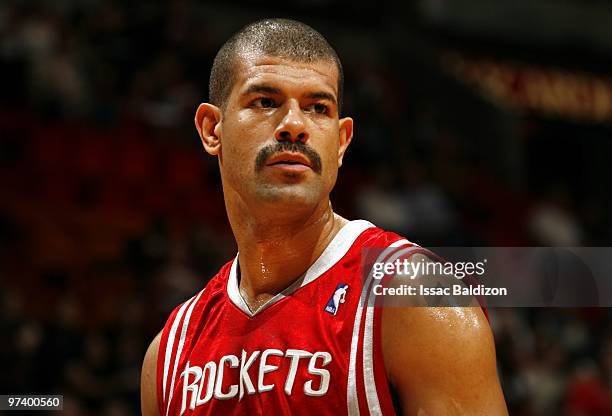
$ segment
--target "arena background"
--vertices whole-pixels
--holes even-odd
[[[356,134],[332,198],[336,210],[346,217],[368,219],[424,245],[525,246],[583,245],[608,247],[612,239],[610,154],[612,149],[612,3],[594,0],[544,0],[536,2],[470,0],[427,0],[398,5],[385,2],[312,0],[223,2],[171,1],[161,3],[105,1],[48,0],[0,2],[0,272],[1,292],[0,393],[63,393],[65,415],[130,415],[139,413],[139,374],[144,351],[172,308],[199,289],[236,250],[225,214],[215,159],[204,154],[192,122],[197,103],[207,100],[207,82],[214,53],[228,36],[246,23],[262,17],[288,17],[302,20],[320,30],[338,51],[346,73],[345,113],[356,119]],[[612,353],[611,312],[606,309],[523,309],[491,310],[504,393],[512,415],[612,415]]]

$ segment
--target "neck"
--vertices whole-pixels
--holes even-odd
[[[268,209],[265,215],[258,215],[247,209],[228,209],[228,214],[239,249],[240,291],[250,310],[255,311],[269,299],[289,286],[297,279],[302,276],[320,255],[338,232],[348,221],[333,212],[328,199],[310,211],[287,216],[281,214],[270,216]]]

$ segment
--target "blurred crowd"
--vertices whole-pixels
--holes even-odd
[[[64,394],[64,415],[138,415],[140,366],[147,345],[163,325],[170,310],[201,288],[237,250],[226,218],[215,158],[205,156],[191,121],[197,104],[206,100],[209,69],[218,46],[240,25],[218,17],[228,15],[188,0],[160,3],[138,2],[128,6],[120,2],[63,0],[27,2],[11,1],[0,3],[0,66],[2,70],[0,104],[0,324],[7,339],[0,344],[0,392]],[[348,218],[364,218],[425,245],[521,246],[540,245],[608,245],[612,234],[605,212],[610,205],[603,182],[589,181],[608,168],[583,157],[584,172],[568,176],[565,165],[550,155],[550,143],[564,143],[557,151],[561,159],[576,156],[575,141],[605,139],[610,127],[565,126],[562,122],[507,116],[448,79],[430,62],[423,63],[417,58],[363,60],[363,53],[339,50],[346,76],[344,112],[356,118],[356,136],[331,199],[337,211]],[[594,310],[512,309],[491,311],[503,388],[512,415],[612,415],[612,338],[610,310]],[[359,27],[322,30],[332,43],[339,32],[358,33]],[[253,12],[242,17],[244,24],[261,16]],[[305,20],[317,27],[316,17]]]

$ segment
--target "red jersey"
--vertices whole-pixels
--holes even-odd
[[[380,343],[381,310],[374,305],[371,293],[372,275],[362,274],[362,249],[372,247],[383,248],[392,247],[385,253],[420,251],[419,247],[395,234],[377,228],[367,221],[359,220],[350,222],[343,227],[304,275],[252,314],[240,294],[238,257],[226,264],[205,288],[172,312],[163,330],[158,354],[157,377],[157,392],[160,415],[247,415],[278,414],[287,415],[394,414]],[[399,254],[392,254],[386,259],[391,261]]]

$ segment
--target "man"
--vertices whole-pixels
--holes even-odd
[[[205,150],[218,158],[227,213],[240,251],[236,258],[224,266],[202,291],[174,310],[162,332],[154,340],[146,353],[142,373],[142,407],[144,415],[283,414],[334,414],[481,415],[507,414],[496,372],[494,346],[489,326],[480,308],[380,308],[372,303],[370,284],[361,262],[363,249],[379,247],[387,261],[424,252],[419,247],[394,234],[379,229],[365,221],[349,221],[334,213],[328,198],[353,135],[353,119],[339,117],[343,82],[342,68],[336,53],[319,33],[302,23],[281,19],[259,21],[242,29],[223,46],[214,61],[210,81],[210,102],[198,107],[195,122]]]

